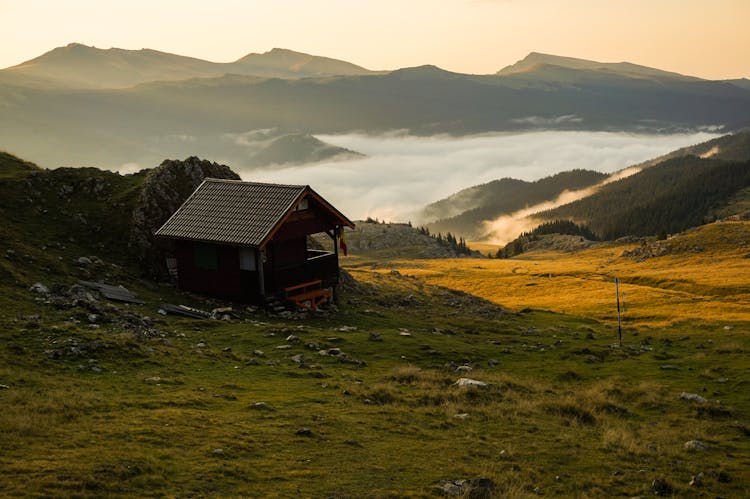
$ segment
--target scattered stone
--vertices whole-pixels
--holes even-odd
[[[300,341],[299,337],[296,336],[292,334],[293,335],[289,335],[286,339],[286,341],[292,343],[296,343]]]
[[[491,367],[496,367],[499,363],[500,362],[495,359],[489,359],[487,362],[490,368]]]
[[[214,455],[220,455],[224,454],[224,450],[221,448],[214,448],[211,453]]]
[[[276,346],[275,349],[282,350],[290,349],[293,347],[290,345],[278,345],[280,346]]]
[[[732,326],[726,325],[728,326],[724,326],[723,328],[725,331],[729,331],[733,330],[733,326]]]
[[[0,384],[0,390],[6,390],[10,389],[10,386],[5,384]]]
[[[300,365],[303,365],[304,363],[304,355],[300,353],[301,354],[294,355],[292,358],[292,360],[296,363]]]
[[[684,446],[685,450],[692,451],[705,451],[708,447],[706,444],[698,440],[691,440],[686,442],[685,442]]]
[[[411,333],[404,331],[402,331],[398,334],[401,336],[406,337],[410,337],[412,336]]]
[[[452,385],[460,387],[486,387],[487,383],[480,381],[468,378],[460,378]]]
[[[470,414],[466,413],[459,413],[454,415],[454,418],[464,420],[468,418]]]
[[[256,402],[252,404],[251,404],[250,408],[256,410],[266,410],[268,411],[273,410],[270,405],[264,402]]]
[[[472,498],[487,498],[492,497],[495,486],[493,481],[488,478],[481,477],[481,478],[472,479],[442,480],[436,486],[436,493],[449,496],[456,496]]]
[[[703,484],[703,479],[704,475],[702,471],[696,475],[692,477],[690,483],[689,481],[689,486],[694,487],[701,487]]]
[[[310,429],[306,428],[299,428],[295,433],[296,436],[307,437],[312,437],[313,433]]]
[[[334,356],[338,356],[342,354],[342,353],[341,349],[337,348],[331,348],[327,350],[325,350],[326,354],[327,355]]]
[[[197,349],[198,348],[204,348],[206,347],[206,343],[202,342],[200,342],[195,345]]]
[[[227,346],[227,347],[222,348],[222,352],[231,352],[232,350],[232,348]]]
[[[80,257],[76,260],[79,265],[89,265],[93,263],[91,259],[87,257],[83,256],[81,257]]]
[[[254,356],[263,357],[265,356],[264,352],[261,350],[254,350],[253,354]]]
[[[469,373],[473,371],[473,369],[471,366],[467,365],[460,365],[455,368],[455,372]]]
[[[706,403],[707,399],[697,394],[685,392],[680,393],[680,399],[695,402],[701,404]]]
[[[44,284],[37,282],[30,287],[29,290],[30,291],[34,293],[46,295],[49,294],[49,290]]]
[[[383,341],[382,336],[378,333],[372,332],[370,333],[369,334],[368,339],[371,341],[377,342],[381,342]]]
[[[718,482],[723,483],[730,483],[732,480],[729,474],[723,471],[719,471],[717,475],[716,476]]]
[[[356,331],[358,327],[354,326],[342,326],[338,328],[337,331],[342,332],[347,332]]]
[[[665,478],[660,477],[653,480],[651,487],[655,495],[660,496],[670,496],[674,493],[674,489]]]

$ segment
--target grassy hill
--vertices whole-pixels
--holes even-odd
[[[317,315],[282,317],[185,293],[144,278],[114,239],[148,171],[126,177],[91,169],[45,171],[5,154],[0,159],[0,208],[4,221],[0,241],[0,430],[2,441],[0,487],[6,495],[99,497],[166,496],[425,496],[437,493],[513,497],[545,495],[602,497],[664,494],[739,497],[749,493],[750,405],[746,364],[750,326],[746,222],[714,224],[672,240],[666,253],[640,261],[629,254],[639,244],[605,245],[578,253],[531,253],[517,259],[393,260],[371,255],[344,259],[350,276],[338,308]],[[145,300],[143,305],[115,303],[77,286],[78,278],[124,285]],[[161,302],[182,303],[203,309],[233,305],[228,320],[197,320],[156,313]],[[624,347],[616,345],[611,277],[620,276],[627,294]],[[456,384],[463,377],[488,385],[463,387]],[[47,292],[29,289],[35,281],[46,285]],[[688,484],[695,477],[702,481],[699,488]],[[78,213],[88,222],[81,228]]]

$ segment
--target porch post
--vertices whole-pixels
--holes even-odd
[[[339,279],[340,275],[339,270],[339,250],[338,237],[344,229],[343,230],[343,226],[337,225],[334,229],[334,235],[333,242],[336,265],[335,283],[333,287],[333,300],[335,304],[339,305]]]
[[[259,291],[261,299],[263,305],[265,305],[265,291],[264,268],[264,257],[265,251],[259,248],[256,252],[256,266],[258,270],[258,281]]]

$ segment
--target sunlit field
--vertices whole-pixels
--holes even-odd
[[[685,321],[700,323],[722,321],[728,323],[750,320],[750,257],[750,222],[727,222],[705,226],[663,242],[673,249],[667,254],[638,261],[635,257],[623,256],[623,252],[637,248],[639,244],[612,244],[575,252],[531,252],[507,259],[398,260],[389,268],[376,263],[376,271],[387,272],[393,267],[403,274],[412,275],[431,283],[471,293],[516,311],[527,308],[541,309],[583,316],[605,321],[616,321],[616,297],[614,279],[619,277],[624,324],[635,326],[663,326]],[[367,258],[347,262],[353,268],[367,266]]]

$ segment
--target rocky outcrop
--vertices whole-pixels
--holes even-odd
[[[129,246],[132,255],[148,273],[163,276],[166,272],[164,261],[164,248],[155,242],[153,234],[177,209],[202,182],[206,178],[214,178],[240,180],[240,177],[227,166],[194,157],[190,157],[185,160],[165,160],[162,164],[151,171],[145,181],[139,197],[133,210]]]

